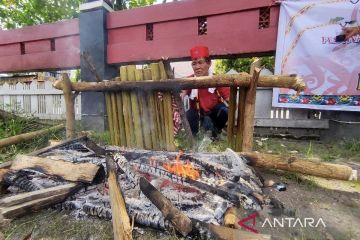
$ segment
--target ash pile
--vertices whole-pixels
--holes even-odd
[[[76,218],[96,217],[111,220],[112,215],[108,181],[108,161],[112,161],[116,169],[117,182],[121,189],[129,218],[134,220],[137,225],[164,230],[172,229],[174,224],[171,214],[165,214],[159,207],[149,192],[152,188],[171,202],[173,206],[192,221],[206,226],[213,225],[224,225],[224,213],[231,207],[256,210],[261,210],[264,204],[269,204],[269,200],[262,193],[262,183],[252,168],[247,165],[245,159],[229,149],[222,153],[183,153],[127,149],[111,146],[102,148],[93,143],[90,139],[83,137],[57,146],[43,149],[27,156],[18,156],[4,175],[2,180],[6,185],[8,193],[0,201],[1,212],[4,218],[14,218],[45,207],[55,208],[60,211],[67,210]]]

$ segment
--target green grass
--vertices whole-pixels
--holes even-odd
[[[0,162],[11,160],[16,154],[21,154],[30,152],[47,146],[49,139],[55,139],[59,140],[64,138],[64,133],[60,131],[61,132],[51,132],[43,136],[19,143],[0,148]],[[7,119],[3,121],[0,120],[0,139],[2,139],[17,135],[34,131],[46,128],[49,125],[38,122],[38,120],[30,116],[26,116],[19,118]]]

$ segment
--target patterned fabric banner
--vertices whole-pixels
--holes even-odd
[[[308,1],[294,1],[286,0],[281,2],[278,30],[275,71],[276,74],[297,74],[304,78],[307,89],[298,96],[293,90],[283,89],[274,89],[273,96],[273,107],[301,108],[328,110],[360,111],[360,35],[356,36],[345,42],[335,42],[336,35],[342,35],[342,28],[346,26],[360,26],[360,0],[330,0]]]

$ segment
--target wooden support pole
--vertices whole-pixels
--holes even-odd
[[[135,147],[143,149],[144,147],[144,141],[142,133],[142,128],[140,116],[140,112],[138,100],[136,92],[132,91],[133,92],[130,92],[131,105],[133,120],[134,128],[131,130],[134,132],[135,142]],[[136,81],[135,70],[136,72],[136,66],[134,65],[130,65],[128,66],[127,67],[127,71],[128,81]]]
[[[227,126],[227,135],[228,145],[232,147],[234,147],[235,143],[234,138],[234,128],[235,120],[236,104],[237,87],[231,87],[230,89],[229,108]]]
[[[242,149],[243,141],[244,125],[245,113],[245,109],[246,91],[247,93],[246,88],[242,87],[239,88],[238,105],[238,109],[237,126],[235,142],[235,150],[237,151],[241,151]]]
[[[126,210],[126,206],[125,201],[118,183],[115,164],[113,159],[109,156],[107,156],[106,161],[108,173],[108,183],[109,187],[110,201],[112,213],[112,218],[114,237],[115,240],[132,240],[132,228],[130,224],[130,220],[128,214]]]
[[[74,101],[74,97],[72,91],[72,86],[68,74],[64,73],[63,75],[62,73],[63,90],[65,103],[66,115],[66,137],[67,139],[71,139],[75,137],[75,118]]]
[[[250,86],[252,76],[246,73],[242,73],[238,74],[223,74],[211,76],[172,79],[163,81],[151,80],[147,81],[125,82],[113,81],[91,82],[82,82],[72,83],[72,87],[73,91],[83,92],[90,91],[109,91],[132,90],[137,90],[168,91],[186,89],[218,87],[246,87]],[[258,84],[258,87],[275,87],[292,89],[298,91],[303,91],[305,88],[305,83],[300,77],[283,75],[273,75],[269,76],[260,76]],[[62,90],[60,81],[56,81],[52,84],[56,88]]]
[[[131,104],[130,93],[128,92],[122,92],[123,111],[124,117],[124,121],[126,140],[126,146],[129,147],[134,147],[135,145],[135,137],[133,133],[134,128],[133,123],[133,121],[131,109]],[[127,67],[125,66],[121,66],[120,69],[120,75],[121,81],[125,82],[128,81],[127,72]]]
[[[260,153],[250,152],[241,152],[240,155],[244,157],[248,160],[250,165],[259,167],[266,168],[278,169],[292,172],[296,172],[320,177],[343,180],[356,180],[357,176],[355,171],[350,167],[343,165],[327,163],[318,162],[314,162],[307,160],[298,159],[292,156],[290,157],[286,157],[279,155],[264,154]]]
[[[253,73],[252,76],[253,76],[252,81],[248,89],[247,90],[245,102],[244,117],[244,123],[243,138],[242,151],[252,151],[253,142],[254,126],[255,105],[256,99],[256,90],[258,82],[261,69],[257,67],[261,66],[261,60],[257,58],[254,61],[251,65],[251,69],[249,70]]]
[[[172,96],[171,92],[164,92],[163,95],[164,116],[164,125],[166,137],[166,150],[169,151],[175,151],[174,138],[173,130],[174,128],[173,122],[172,101]],[[165,80],[169,78],[168,77],[165,68],[164,63],[161,61],[159,64],[161,79],[161,80]]]
[[[140,110],[140,116],[142,132],[144,140],[144,148],[147,149],[152,149],[152,141],[150,128],[151,120],[150,122],[149,104],[147,101],[147,96],[146,92],[142,91],[138,91],[138,99]],[[144,79],[144,74],[142,69],[137,69],[135,73],[136,82],[137,81],[143,81]]]
[[[157,127],[157,116],[155,103],[154,92],[150,91],[151,92],[146,93],[149,105],[149,111],[150,125],[152,144],[152,148],[155,150],[159,150],[160,148],[159,139],[159,135]],[[151,69],[144,69],[144,76],[145,80],[150,80],[152,77]]]
[[[10,137],[4,139],[0,139],[0,148],[3,147],[13,144],[16,144],[24,141],[31,140],[34,138],[42,136],[48,134],[48,133],[58,131],[64,128],[64,124],[61,124],[48,128],[32,132],[22,134]]]
[[[159,138],[158,137],[159,145],[160,149],[163,150],[166,148],[166,138],[164,124],[163,119],[164,121],[164,108],[158,95],[158,92],[154,92],[155,113],[156,119],[156,125],[157,131]],[[160,73],[159,64],[157,63],[151,63],[150,65],[152,76],[152,80],[159,81],[160,79]]]

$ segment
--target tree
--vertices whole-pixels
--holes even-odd
[[[0,26],[5,29],[9,29],[14,28],[39,24],[50,22],[54,22],[63,19],[68,19],[73,18],[78,16],[79,10],[79,5],[85,0],[0,0]]]
[[[78,17],[79,13],[79,5],[87,1],[85,0],[0,0],[0,28],[5,29],[10,29],[33,25],[58,21],[64,19],[69,19]],[[144,6],[151,5],[156,1],[154,0],[117,0],[113,2],[115,10],[120,10]]]
[[[221,73],[225,73],[232,69],[236,70],[238,72],[247,72],[247,74],[250,70],[250,66],[253,60],[253,58],[237,58],[235,59],[226,59],[216,60],[215,63],[215,73],[219,74]],[[269,56],[271,57],[261,57],[261,61],[263,66],[264,66],[268,69],[273,72],[274,70],[275,60],[274,56]]]

